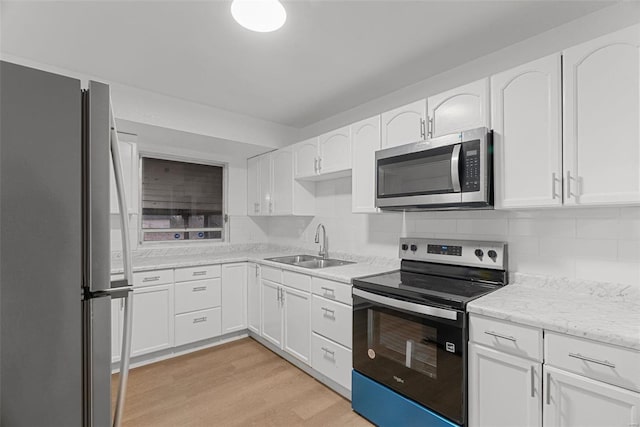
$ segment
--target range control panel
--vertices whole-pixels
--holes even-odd
[[[507,244],[503,242],[480,241],[420,238],[408,238],[400,238],[400,249],[399,254],[401,259],[461,265],[505,270],[507,266]]]

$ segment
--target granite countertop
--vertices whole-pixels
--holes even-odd
[[[311,275],[350,284],[353,278],[382,273],[398,269],[400,264],[399,260],[377,257],[366,257],[343,253],[331,253],[330,257],[354,262],[356,263],[319,269],[309,269],[267,260],[267,258],[299,254],[316,254],[302,248],[290,248],[256,244],[237,246],[221,247],[217,250],[210,248],[203,249],[195,248],[181,249],[177,248],[136,251],[133,258],[133,272],[170,268],[175,268],[247,261]],[[116,255],[111,259],[111,274],[121,274],[123,270],[121,257]]]
[[[514,282],[499,290],[471,302],[467,307],[469,312],[479,314],[598,341],[633,349],[640,350],[640,287],[616,284],[579,281],[566,279],[516,274]]]

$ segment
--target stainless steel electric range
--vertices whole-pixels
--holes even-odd
[[[424,425],[437,426],[467,426],[467,357],[468,325],[466,306],[468,302],[508,284],[506,244],[501,242],[471,241],[418,238],[401,238],[400,243],[401,270],[357,279],[353,282],[353,370],[352,403],[353,409],[379,426],[399,426]]]

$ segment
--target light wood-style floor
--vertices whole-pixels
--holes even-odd
[[[134,369],[130,373],[123,423],[124,427],[203,426],[371,426],[371,424],[351,410],[350,402],[250,338],[245,338],[230,343]],[[113,376],[113,392],[117,389],[118,374]],[[111,397],[115,402],[115,392]]]

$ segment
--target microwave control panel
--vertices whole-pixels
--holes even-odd
[[[480,165],[480,140],[475,140],[462,143],[462,159],[461,157],[463,175],[462,173],[461,192],[474,192],[480,190],[480,176],[481,172]]]

